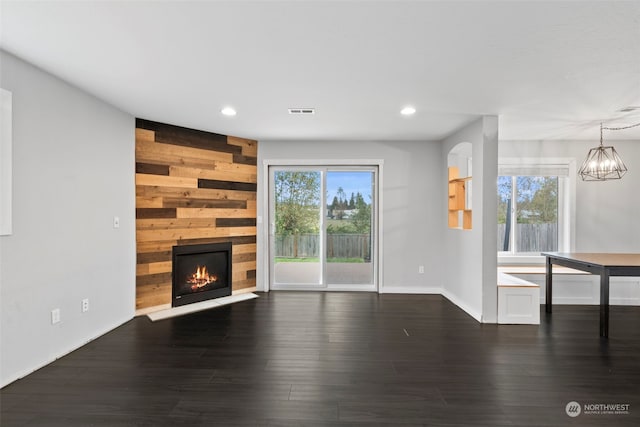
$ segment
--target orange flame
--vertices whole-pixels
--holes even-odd
[[[194,290],[201,288],[217,281],[218,278],[217,275],[210,275],[208,271],[206,266],[202,266],[198,265],[195,272],[187,279],[187,283],[191,284],[191,288]]]

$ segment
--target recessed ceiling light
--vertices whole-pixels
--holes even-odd
[[[404,115],[408,116],[409,115],[413,115],[416,111],[416,109],[414,107],[408,106],[406,107],[405,107],[401,110],[401,114]]]
[[[222,114],[228,116],[235,116],[236,114],[236,110],[230,107],[226,107],[221,110],[221,112]]]

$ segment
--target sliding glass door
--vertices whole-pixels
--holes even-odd
[[[338,285],[364,285],[374,283],[372,256],[373,205],[373,201],[375,177],[374,171],[344,171],[328,170],[326,174],[326,233],[325,246],[326,264],[325,268],[327,283]]]
[[[322,177],[321,172],[307,169],[291,168],[273,170],[271,174],[272,204],[271,233],[272,280],[272,284],[287,284],[305,286],[322,286],[322,272],[321,253],[323,220],[322,213]]]
[[[309,289],[364,290],[373,291],[377,289],[376,260],[376,193],[377,171],[375,167],[279,167],[271,166],[269,171],[270,179],[270,288],[275,289]]]

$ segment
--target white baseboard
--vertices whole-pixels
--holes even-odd
[[[553,305],[599,305],[599,299],[588,297],[557,297],[553,296]],[[640,300],[637,298],[621,298],[623,297],[611,298],[610,296],[610,305],[633,306],[640,306]],[[545,300],[543,296],[540,300],[541,305],[545,304]]]
[[[482,323],[482,314],[470,308],[467,304],[463,302],[455,295],[451,293],[444,289],[442,291],[442,295],[469,315],[477,321]]]
[[[442,288],[434,287],[428,287],[424,288],[420,287],[407,287],[387,286],[380,289],[379,293],[384,294],[442,294]]]
[[[14,374],[0,383],[0,389],[42,368],[80,348],[92,341],[123,325],[133,318],[133,317],[114,324],[103,329],[94,336],[92,338],[78,342],[70,346],[69,348],[54,356],[46,359],[39,363],[34,367],[25,370]]]

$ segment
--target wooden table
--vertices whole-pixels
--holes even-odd
[[[618,253],[570,253],[546,252],[541,254],[546,256],[546,312],[551,314],[552,308],[552,265],[557,265],[579,270],[600,276],[600,337],[608,337],[609,311],[609,278],[616,276],[640,276],[640,254]]]

